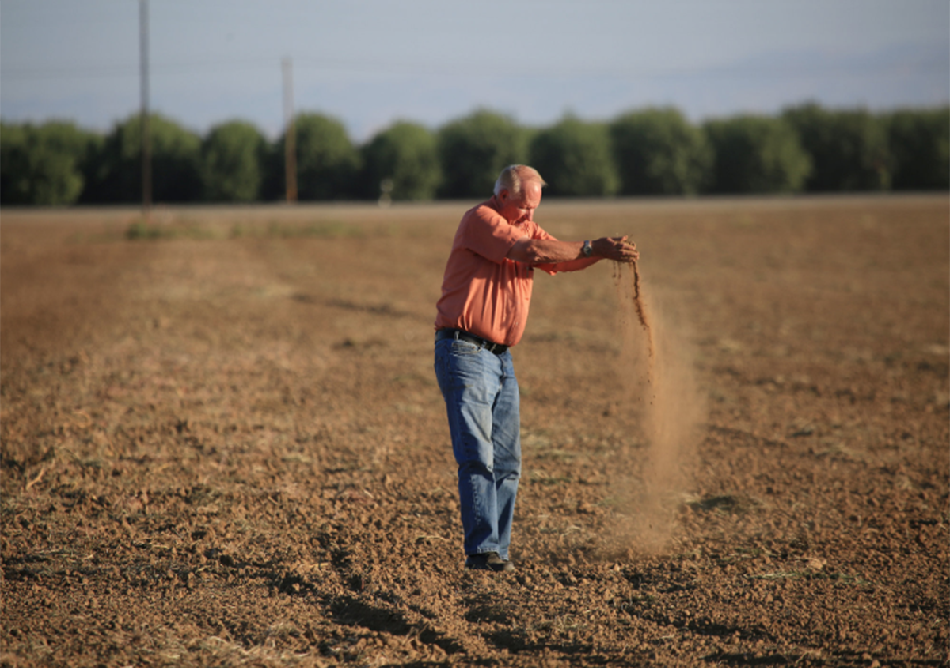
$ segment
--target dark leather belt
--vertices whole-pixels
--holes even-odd
[[[437,331],[435,340],[454,339],[465,341],[474,344],[491,352],[496,355],[500,355],[507,351],[508,347],[504,345],[495,343],[461,330],[449,329],[442,329]]]

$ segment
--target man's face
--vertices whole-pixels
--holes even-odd
[[[507,190],[502,190],[499,196],[500,207],[498,212],[511,224],[517,224],[527,221],[533,220],[534,210],[540,205],[541,197],[541,184],[536,181],[529,181],[522,184],[522,191],[516,195]]]

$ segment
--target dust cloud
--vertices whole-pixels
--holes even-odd
[[[618,305],[621,352],[618,370],[623,382],[624,393],[619,411],[631,421],[633,444],[624,449],[612,493],[622,520],[612,540],[611,550],[653,553],[664,551],[672,538],[677,511],[691,487],[701,426],[706,418],[705,400],[698,387],[694,366],[694,353],[682,325],[646,290],[636,263],[628,267],[617,263],[614,272]]]

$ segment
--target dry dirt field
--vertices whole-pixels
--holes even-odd
[[[946,665],[950,636],[948,502],[950,398],[950,199],[942,196],[623,203],[544,203],[537,220],[553,234],[570,240],[628,232],[643,253],[639,266],[655,351],[646,356],[647,334],[631,309],[631,274],[602,263],[580,274],[537,276],[528,333],[513,352],[522,390],[524,468],[512,555],[520,570],[504,575],[464,571],[454,469],[443,403],[432,372],[432,324],[444,263],[463,205],[157,209],[152,219],[161,238],[127,239],[136,210],[3,212],[0,221],[0,354],[2,358],[2,666],[915,666]]]

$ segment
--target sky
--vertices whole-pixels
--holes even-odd
[[[950,0],[486,0],[148,0],[149,108],[199,133],[233,118],[251,122],[271,138],[281,133],[285,120],[284,62],[289,63],[295,111],[327,113],[343,122],[354,141],[363,142],[398,119],[417,122],[434,129],[483,107],[509,115],[522,125],[544,127],[570,113],[585,120],[609,120],[623,113],[653,106],[674,106],[693,121],[745,113],[775,114],[785,107],[812,101],[830,108],[890,109],[941,105],[950,102]],[[9,122],[69,119],[89,129],[106,132],[141,108],[140,27],[141,0],[1,0],[0,5],[0,117]]]

